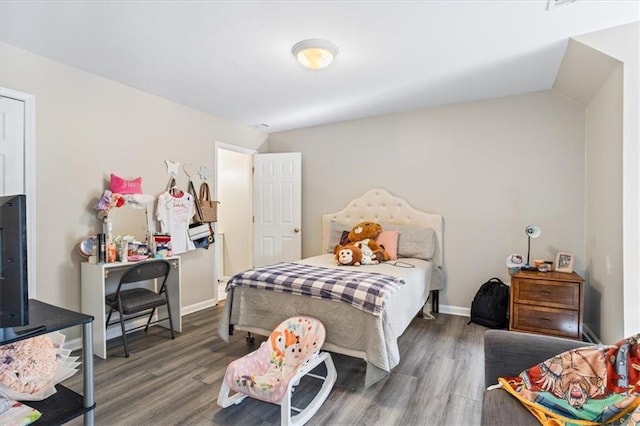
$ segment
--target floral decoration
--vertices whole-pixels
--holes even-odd
[[[80,364],[77,357],[70,357],[71,350],[64,347],[65,336],[59,332],[55,332],[42,336],[37,336],[24,340],[0,346],[0,398],[17,401],[41,401],[56,393],[55,385],[62,382],[77,372]],[[0,425],[4,425],[2,417],[0,415]],[[15,424],[11,422],[7,424]]]
[[[48,336],[40,336],[0,346],[0,384],[4,385],[14,391],[31,394],[42,390],[54,376],[57,366],[57,355],[58,349]]]
[[[125,204],[125,198],[120,194],[114,193],[109,190],[105,190],[102,195],[100,199],[96,202],[95,208],[98,212],[98,217],[103,218],[107,217],[111,209],[115,207],[118,208]]]

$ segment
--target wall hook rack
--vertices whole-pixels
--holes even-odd
[[[211,173],[208,167],[203,165],[204,166],[200,166],[198,173],[202,181],[207,181],[208,179],[211,175]]]
[[[187,176],[189,180],[193,180],[192,179],[193,172],[192,174],[187,167],[193,165],[190,163],[185,163],[183,166],[183,170],[184,172]]]
[[[165,164],[167,169],[167,173],[172,175],[173,177],[177,177],[178,173],[179,167],[181,163],[176,161],[175,162],[170,160],[165,160]]]

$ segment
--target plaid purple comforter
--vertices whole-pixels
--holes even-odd
[[[276,264],[247,270],[232,277],[226,286],[227,292],[234,286],[265,289],[286,293],[312,296],[310,297],[344,301],[359,309],[377,316],[381,315],[389,295],[405,284],[404,280],[384,274],[356,271],[352,269],[337,269],[283,262]]]

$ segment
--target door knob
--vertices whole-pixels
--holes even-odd
[[[300,231],[300,230],[297,226],[295,229],[294,227],[294,232],[297,233],[301,232]]]

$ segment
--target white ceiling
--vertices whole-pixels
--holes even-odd
[[[166,1],[0,1],[0,41],[248,126],[267,123],[271,132],[417,108],[551,89],[569,37],[640,20],[640,1],[604,1],[582,0],[547,10],[548,0],[462,1]],[[317,72],[302,68],[290,53],[293,43],[308,38],[326,38],[339,46],[340,52],[331,67]]]

